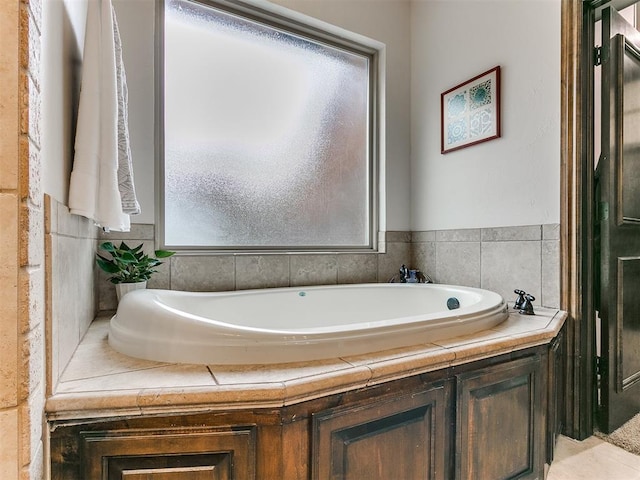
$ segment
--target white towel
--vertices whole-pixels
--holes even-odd
[[[124,213],[132,215],[139,214],[141,210],[136,196],[133,171],[128,124],[128,91],[126,81],[126,77],[122,53],[122,46],[115,11],[113,9],[113,19],[115,50],[117,83],[118,105],[118,181],[122,208]]]
[[[107,230],[130,231],[130,218],[123,210],[118,178],[119,160],[119,117],[126,119],[126,115],[120,115],[118,109],[118,63],[115,37],[116,33],[111,0],[90,0],[88,6],[83,61],[83,71],[75,146],[75,154],[69,194],[69,207],[71,212],[94,220],[96,224]],[[130,166],[130,158],[125,161]]]

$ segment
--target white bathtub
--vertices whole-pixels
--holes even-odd
[[[504,321],[508,315],[506,303],[499,294],[481,289],[433,284],[361,284],[351,285],[269,289],[212,293],[199,293],[163,290],[140,290],[129,293],[123,297],[110,324],[109,343],[117,351],[134,357],[165,362],[209,364],[256,364],[298,362],[356,355],[433,342],[490,328]],[[448,311],[447,300],[452,297],[458,298],[460,308]]]

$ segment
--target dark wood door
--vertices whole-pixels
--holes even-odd
[[[607,432],[612,431],[640,411],[640,33],[611,7],[603,9],[602,22],[602,123],[601,154],[597,173],[599,246],[599,313],[602,323],[601,354],[602,358],[600,428]]]
[[[536,479],[543,478],[545,458],[546,410],[546,375],[542,375],[543,369],[540,355],[489,367],[458,376],[457,387],[456,478],[460,480],[477,480]]]
[[[377,401],[359,405],[330,409],[313,416],[313,430],[312,479],[317,480],[387,480],[391,479],[414,480],[436,479],[443,480],[449,478],[450,422],[452,402],[449,396],[449,384],[441,384],[434,388],[401,396],[383,398]]]

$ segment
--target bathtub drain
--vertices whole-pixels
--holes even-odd
[[[455,297],[452,297],[447,300],[447,306],[449,310],[458,309],[460,306],[459,300]]]

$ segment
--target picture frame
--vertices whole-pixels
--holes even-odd
[[[496,66],[446,91],[441,94],[441,154],[447,153],[501,137],[500,114],[500,66]]]

